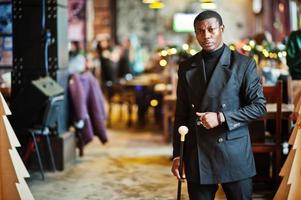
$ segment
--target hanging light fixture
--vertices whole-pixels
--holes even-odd
[[[146,4],[150,4],[148,5],[150,9],[160,9],[164,7],[166,5],[160,0],[143,0],[142,2]]]
[[[157,0],[143,0],[143,3],[147,4],[151,4],[152,3],[157,2]]]
[[[149,3],[149,8],[154,9],[161,9],[166,6],[165,5],[164,3],[160,1],[155,1],[157,2],[154,2],[150,4]]]
[[[205,10],[209,10],[216,9],[217,7],[217,6],[214,0],[200,0],[201,4],[201,8]]]

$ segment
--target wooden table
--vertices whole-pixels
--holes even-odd
[[[137,76],[130,80],[124,82],[124,83],[121,84],[128,87],[144,86],[147,87],[153,87],[155,84],[160,83],[164,83],[162,75],[154,73],[150,73],[148,74],[144,74]]]
[[[294,111],[294,104],[284,104],[283,102],[282,107],[282,118],[285,119],[290,119],[290,117],[291,113]],[[274,115],[276,112],[276,104],[268,104],[266,105],[267,111],[267,115],[270,116]]]
[[[165,84],[164,82],[164,78],[162,74],[152,73],[148,73],[137,76],[136,75],[133,79],[124,81],[120,83],[121,87],[122,87],[124,92],[127,94],[131,95],[131,99],[135,99],[134,100],[128,101],[128,111],[130,115],[131,116],[132,110],[131,108],[133,104],[136,104],[138,108],[137,121],[139,125],[144,126],[147,120],[146,121],[146,116],[145,116],[148,109],[148,106],[149,102],[145,102],[151,99],[148,99],[149,96],[160,95],[157,99],[160,105],[160,97],[164,94],[165,90],[161,91],[156,91],[154,87],[158,84]],[[131,121],[131,117],[130,118],[129,116],[128,124],[130,127],[132,123]],[[158,109],[159,107],[155,108]]]

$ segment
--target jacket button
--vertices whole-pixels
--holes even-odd
[[[218,143],[222,143],[224,140],[223,138],[218,138]]]
[[[191,104],[192,108],[196,107],[194,105],[194,104]]]

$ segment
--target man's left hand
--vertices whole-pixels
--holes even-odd
[[[204,113],[196,112],[197,117],[198,116],[201,123],[206,129],[211,129],[218,126],[219,124],[218,117],[216,112],[206,112]],[[223,114],[224,113],[219,113],[219,114],[221,118],[221,122],[224,122],[225,120]]]

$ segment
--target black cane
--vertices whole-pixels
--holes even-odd
[[[185,136],[188,132],[188,128],[185,126],[180,126],[178,129],[179,134],[181,135],[180,144],[180,162],[179,171],[180,177],[182,180],[183,168],[183,153],[185,138]],[[180,200],[181,198],[181,182],[182,184],[181,180],[178,180],[178,187],[177,196],[177,200]]]

